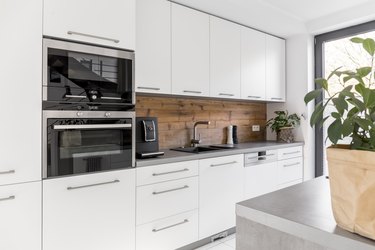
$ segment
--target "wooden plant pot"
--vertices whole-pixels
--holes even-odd
[[[334,217],[339,227],[349,231],[375,240],[375,152],[356,150],[350,150],[348,146],[336,146],[327,149],[327,154],[332,206]]]
[[[294,142],[293,127],[283,127],[285,128],[281,128],[278,132],[277,130],[277,141],[290,143],[293,142]]]

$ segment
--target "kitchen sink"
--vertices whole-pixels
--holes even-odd
[[[211,151],[222,150],[222,148],[206,146],[200,146],[196,147],[184,147],[172,148],[171,150],[183,152],[192,153],[200,153],[207,152]]]

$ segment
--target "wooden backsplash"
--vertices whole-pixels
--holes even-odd
[[[161,97],[137,95],[136,114],[137,117],[157,117],[159,129],[159,144],[160,148],[167,148],[190,145],[190,141],[193,136],[193,128],[194,122],[201,120],[208,120],[212,123],[209,125],[199,125],[198,131],[201,135],[202,144],[217,144],[226,143],[226,127],[229,125],[238,125],[238,136],[239,142],[244,142],[265,140],[266,104],[262,103],[238,101],[217,100],[188,98],[178,97]],[[251,132],[251,125],[260,125],[261,128],[260,132]]]

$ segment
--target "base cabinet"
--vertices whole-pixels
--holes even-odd
[[[85,249],[96,250],[131,250],[135,249],[135,169],[114,171],[109,172],[71,177],[47,180],[43,182],[43,250],[81,250]]]
[[[42,192],[41,187],[41,181],[37,182],[33,182],[29,183],[4,186],[0,186],[0,249],[5,250],[41,250],[41,241],[42,237],[41,232],[41,208],[42,204],[41,195]]]
[[[244,200],[249,199],[268,193],[272,192],[278,189],[277,185],[278,181],[278,162],[273,162],[261,164],[250,166],[245,166],[245,183],[244,188],[245,186],[244,196],[245,194]]]

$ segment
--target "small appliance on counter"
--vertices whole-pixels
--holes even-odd
[[[164,152],[159,152],[158,131],[158,123],[156,117],[137,117],[136,120],[136,157],[139,159],[149,158],[164,155]]]

